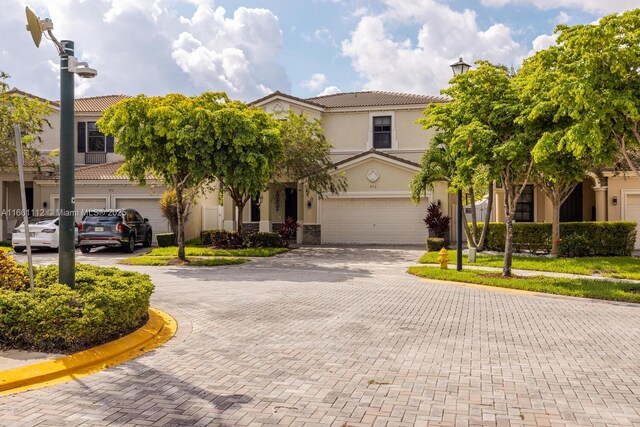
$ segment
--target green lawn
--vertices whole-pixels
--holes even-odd
[[[503,278],[496,275],[500,273],[474,270],[464,270],[459,272],[451,269],[445,270],[436,267],[422,266],[409,267],[408,272],[417,276],[430,279],[453,281],[498,287],[569,296],[608,300],[640,303],[640,284],[615,282],[590,279],[576,279],[558,278],[539,276],[523,278],[516,277],[512,278]]]
[[[513,258],[512,268],[517,269],[589,275],[596,274],[607,277],[640,280],[640,258],[632,257],[602,257],[568,258],[526,257],[515,254]],[[502,267],[504,261],[501,255],[482,254],[478,253],[476,259],[476,263],[472,264],[468,263],[467,255],[463,255],[463,264],[470,266]],[[427,252],[420,258],[419,262],[425,264],[437,264],[438,252]],[[449,257],[450,263],[456,263],[456,250],[449,250]]]
[[[174,265],[199,266],[211,266],[232,265],[241,264],[249,261],[247,259],[235,258],[214,257],[196,258],[187,258],[189,262],[185,264],[177,263],[177,258],[173,256],[144,256],[144,255],[126,259],[119,261],[120,264],[129,265],[163,266]]]
[[[269,257],[289,251],[285,248],[255,248],[233,249],[216,249],[208,247],[185,247],[186,256],[213,257],[223,256],[252,257]],[[171,247],[155,248],[144,256],[153,257],[159,256],[164,257],[177,257],[178,248],[174,246]]]

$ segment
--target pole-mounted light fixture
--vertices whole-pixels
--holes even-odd
[[[81,78],[92,78],[97,76],[97,71],[89,67],[86,62],[79,62],[74,55],[74,42],[70,40],[64,40],[58,41],[53,34],[53,22],[49,19],[40,19],[30,8],[26,6],[27,29],[30,33],[35,45],[39,47],[43,34],[55,44],[60,57],[60,183],[59,198],[60,202],[59,211],[59,282],[71,287],[75,287],[75,191],[74,168],[75,164],[74,137],[74,75],[78,74]]]
[[[462,57],[460,57],[458,62],[455,63],[450,65],[454,75],[463,74],[468,71],[471,67],[472,66],[464,62]]]
[[[463,219],[463,205],[462,189],[457,189],[457,200],[456,233],[457,247],[456,245],[457,252],[456,256],[457,260],[456,265],[458,271],[462,271],[462,243],[463,227],[462,223]],[[461,56],[457,62],[450,65],[454,75],[465,74],[472,66],[463,61]],[[473,209],[475,209],[475,205],[474,203]]]

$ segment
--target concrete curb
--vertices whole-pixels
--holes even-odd
[[[150,317],[145,325],[128,335],[111,342],[57,359],[34,364],[0,372],[0,396],[36,389],[59,383],[68,381],[92,374],[132,359],[150,351],[168,341],[175,333],[177,329],[177,324],[171,316],[159,310],[150,308],[148,312]]]

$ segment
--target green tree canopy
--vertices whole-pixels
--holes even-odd
[[[222,189],[228,192],[238,210],[237,231],[242,233],[242,223],[243,209],[252,196],[261,191],[265,190],[282,159],[283,151],[278,122],[260,108],[250,107],[240,101],[226,102],[221,108],[209,115],[207,125],[203,127],[203,131],[211,134],[216,145],[216,149],[210,152],[211,157],[207,162],[217,166],[211,170],[212,175],[219,181]]]
[[[10,77],[5,73],[0,71],[0,171],[14,171],[17,167],[17,157],[13,126],[18,125],[25,136],[22,138],[23,146],[23,154],[27,165],[42,167],[46,162],[41,156],[39,149],[42,141],[40,135],[44,128],[50,126],[47,117],[52,111],[49,103],[11,92],[7,81]]]
[[[348,184],[344,175],[331,175],[337,169],[330,159],[330,151],[332,146],[325,136],[319,120],[309,120],[307,114],[297,114],[293,111],[289,111],[286,119],[280,122],[280,133],[284,151],[284,155],[278,165],[276,170],[278,178],[284,176],[295,183],[304,179],[307,191],[314,191],[321,197],[326,193],[336,194],[347,190]]]
[[[197,189],[209,180],[223,166],[220,162],[225,159],[217,152],[221,150],[221,142],[211,130],[210,122],[215,113],[228,105],[230,101],[224,93],[204,93],[199,96],[189,97],[178,94],[172,94],[161,97],[149,97],[141,95],[123,100],[105,111],[102,118],[97,122],[100,131],[116,137],[115,151],[124,156],[125,161],[121,171],[144,186],[149,175],[159,178],[170,188],[176,191],[176,200],[178,216],[178,257],[185,261],[184,238],[184,222],[182,216],[185,192]]]
[[[629,154],[640,149],[640,76],[638,72],[640,61],[640,8],[623,13],[606,16],[594,24],[570,26],[562,25],[557,27],[557,45],[538,53],[528,66],[539,69],[532,72],[534,78],[531,84],[544,87],[547,92],[532,114],[540,116],[549,113],[553,114],[553,120],[557,123],[570,120],[566,132],[557,136],[557,146],[573,153],[576,158],[591,157],[595,163],[613,163],[617,153],[621,153],[626,158],[628,167],[640,176],[634,161]]]
[[[514,121],[521,113],[521,105],[512,81],[513,73],[505,67],[494,65],[486,61],[477,61],[477,68],[452,78],[450,87],[441,92],[452,100],[447,103],[429,105],[424,113],[424,118],[419,121],[426,129],[435,128],[441,135],[441,142],[445,143],[448,151],[445,158],[455,160],[455,169],[451,181],[452,187],[462,189],[472,187],[481,173],[487,181],[499,179],[505,192],[505,210],[507,231],[503,275],[507,276],[511,275],[512,241],[512,224],[517,201],[530,178],[533,161],[531,152],[532,144],[519,124]]]

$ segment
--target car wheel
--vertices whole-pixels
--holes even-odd
[[[91,248],[92,247],[86,246],[80,246],[80,248],[81,252],[86,254],[90,252]]]
[[[136,237],[134,233],[129,236],[129,240],[128,245],[125,246],[125,252],[129,253],[133,253],[135,249],[135,241]]]
[[[15,247],[14,250],[16,253],[20,253],[24,252],[25,248],[23,247]]]
[[[152,233],[150,232],[148,232],[145,237],[145,239],[143,245],[145,247],[151,247],[152,243]]]

